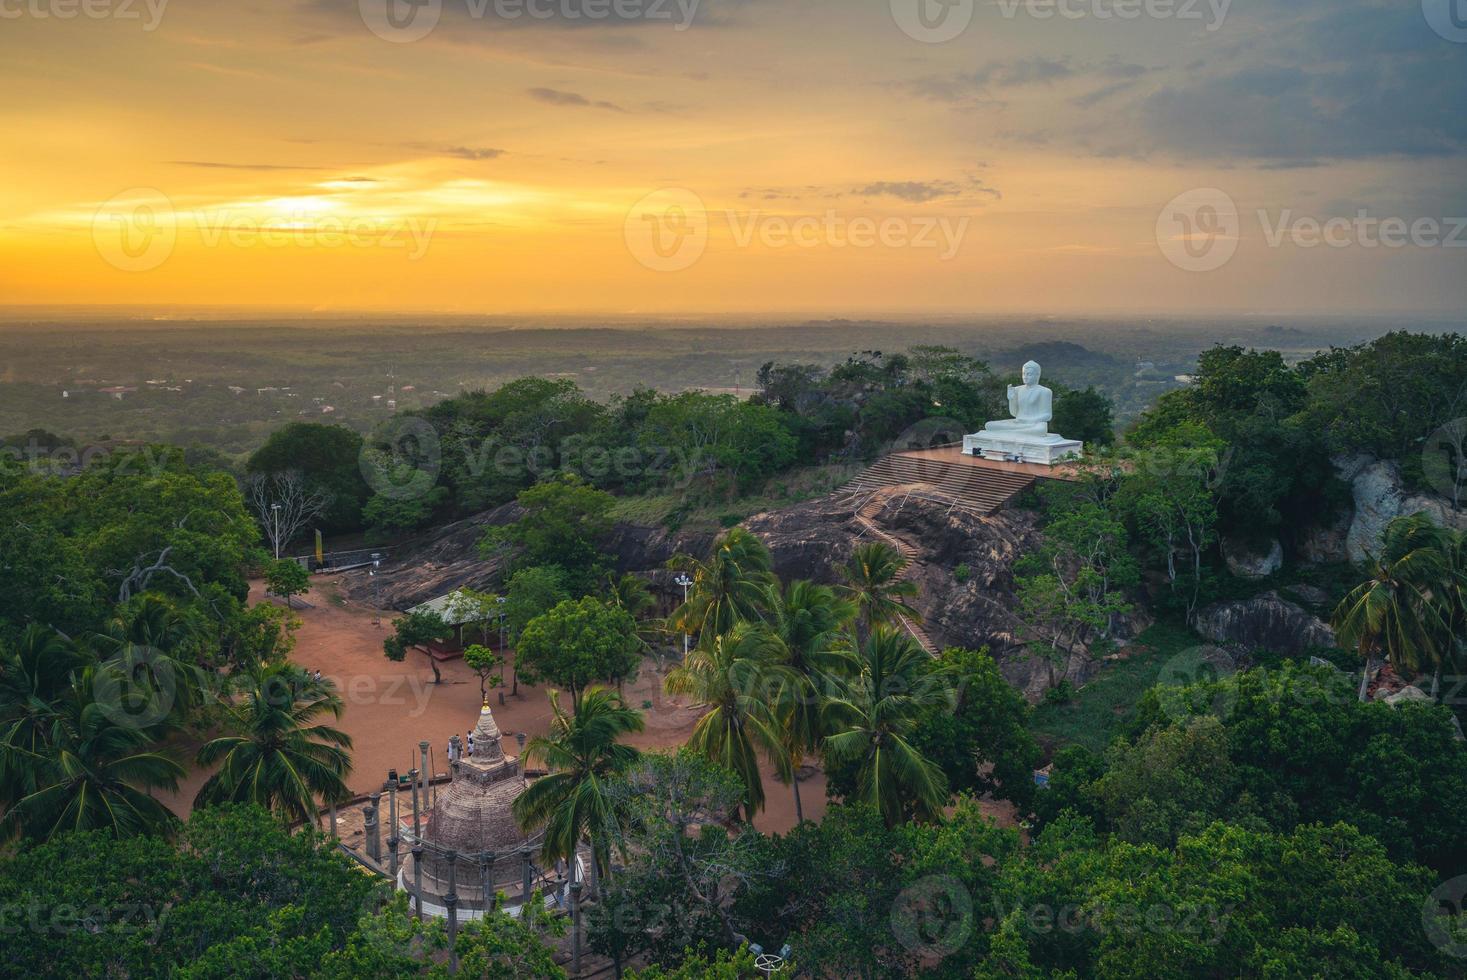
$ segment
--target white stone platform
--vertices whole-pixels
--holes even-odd
[[[1015,433],[1007,434],[985,431],[964,437],[963,454],[998,462],[1021,462],[1050,466],[1065,460],[1083,456],[1084,445],[1082,441],[1071,440],[1052,434],[1043,436]]]

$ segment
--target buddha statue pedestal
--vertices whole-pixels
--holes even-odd
[[[1083,454],[1084,443],[1050,434],[1039,436],[1023,434],[1016,432],[1000,433],[985,431],[964,437],[963,454],[977,456],[994,461],[1023,462],[1050,465],[1069,459],[1077,458]]]
[[[1032,463],[1049,466],[1064,460],[1083,455],[1083,443],[1049,432],[1048,427],[1053,415],[1053,395],[1051,390],[1039,384],[1041,369],[1037,363],[1030,361],[1023,369],[1024,385],[1008,387],[1008,403],[1012,418],[988,422],[983,431],[964,437],[963,453],[995,461]]]

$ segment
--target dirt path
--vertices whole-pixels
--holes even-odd
[[[335,682],[346,707],[338,726],[352,736],[354,770],[348,781],[353,790],[364,793],[381,787],[390,768],[404,772],[417,764],[419,740],[428,739],[433,772],[446,772],[447,739],[453,734],[466,735],[477,722],[481,704],[478,677],[459,660],[439,665],[443,683],[436,686],[425,656],[412,653],[404,664],[387,660],[382,648],[392,613],[381,614],[381,626],[374,625],[374,611],[339,599],[331,579],[318,579],[305,599],[312,607],[295,610],[302,622],[292,660],[308,670],[318,669]],[[648,659],[636,682],[625,685],[627,703],[644,711],[646,731],[628,741],[642,749],[669,748],[684,744],[699,714],[661,694],[661,676]],[[501,708],[496,690],[489,693],[507,754],[518,754],[517,733],[530,735],[547,733],[551,713],[545,692],[521,683],[518,698],[507,696]],[[754,823],[763,832],[785,832],[796,824],[792,791],[775,780],[771,768],[764,771],[767,806]],[[808,776],[800,781],[805,818],[819,820],[825,813],[825,778],[817,769],[807,768]],[[186,816],[208,772],[192,769],[176,793],[162,797],[176,812]],[[173,745],[181,758],[191,758],[199,743],[180,740]],[[252,601],[268,601],[259,583],[253,583]]]

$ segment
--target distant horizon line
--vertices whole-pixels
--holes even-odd
[[[934,325],[1017,319],[1070,319],[1161,318],[1187,321],[1287,319],[1314,320],[1331,318],[1367,321],[1395,318],[1467,322],[1467,311],[1430,309],[1365,311],[1357,310],[1267,310],[1245,309],[1201,311],[1193,310],[1105,309],[1082,311],[1051,310],[959,311],[932,311],[872,310],[832,312],[813,310],[723,311],[499,311],[355,309],[315,310],[292,306],[171,304],[0,304],[0,320],[107,316],[132,320],[212,319],[233,320],[267,317],[327,321],[358,317],[405,319],[424,317],[466,320],[532,320],[549,321],[596,318],[630,322],[651,322],[684,320],[737,321],[799,320],[810,324],[852,322],[923,322]]]

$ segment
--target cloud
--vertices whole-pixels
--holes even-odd
[[[910,90],[925,98],[946,102],[963,102],[990,98],[996,89],[1017,89],[1053,86],[1062,83],[1087,79],[1109,80],[1113,86],[1128,86],[1155,69],[1112,57],[1100,62],[1077,62],[1068,57],[1058,58],[1039,55],[1020,59],[991,61],[970,72],[960,72],[917,79],[909,85]]]
[[[268,171],[320,171],[328,168],[311,166],[205,161],[166,161],[170,165],[209,169],[220,169],[263,172]]]
[[[855,193],[865,197],[887,196],[914,203],[924,203],[935,199],[955,196],[960,190],[959,186],[948,181],[880,181],[856,189]]]
[[[578,93],[543,87],[536,87],[526,90],[532,99],[551,105],[573,107],[590,107],[619,112],[626,112],[622,107],[610,102],[601,100],[593,101]]]
[[[1467,45],[1446,43],[1423,22],[1419,3],[1381,0],[1257,0],[1252,5],[1234,4],[1225,23],[1215,33],[1180,35],[1174,48],[1177,65],[1148,66],[1118,57],[1086,60],[1078,49],[989,62],[972,71],[915,79],[906,86],[921,97],[974,113],[1008,111],[996,138],[1099,156],[1208,161],[1222,168],[1242,165],[1294,170],[1346,160],[1455,158],[1467,153]]]
[[[1079,108],[1088,109],[1100,103],[1132,89],[1138,84],[1136,80],[1132,79],[1115,82],[1071,99],[1072,104]]]
[[[506,150],[495,148],[481,148],[461,146],[444,147],[442,152],[446,155],[474,161],[491,160],[499,158],[505,154]]]
[[[1187,157],[1241,157],[1267,161],[1449,156],[1467,153],[1467,60],[1459,49],[1410,55],[1360,47],[1345,61],[1322,62],[1270,60],[1183,81],[1152,93],[1138,103],[1136,116],[1142,123],[1142,145]]]

